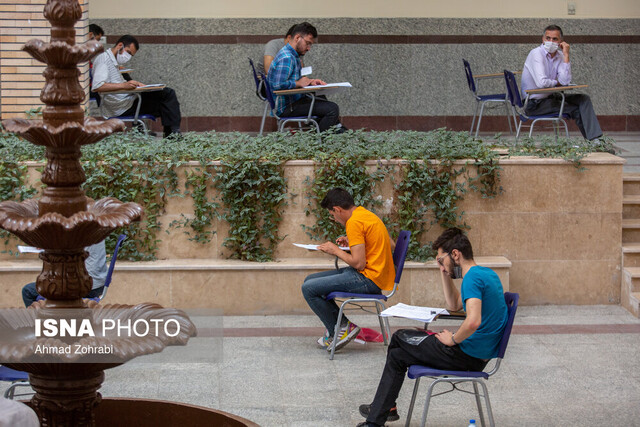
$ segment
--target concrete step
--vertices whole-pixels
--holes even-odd
[[[627,243],[622,246],[622,268],[631,267],[640,267],[640,243]]]
[[[623,173],[623,195],[640,195],[640,173]]]
[[[226,315],[309,314],[310,310],[299,289],[307,274],[334,269],[334,258],[319,253],[317,258],[283,258],[273,262],[262,263],[215,259],[173,259],[148,262],[135,262],[117,261],[112,281],[104,303],[121,304],[134,304],[144,302],[154,302],[166,307],[219,309]],[[397,294],[388,302],[392,305],[399,302],[413,305],[432,306],[444,306],[438,265],[434,262],[406,262]],[[42,260],[15,260],[0,262],[0,308],[22,306],[21,288],[25,284],[33,281],[42,268]],[[477,264],[492,268],[500,277],[505,291],[509,291],[509,275],[511,263],[507,258],[500,256],[475,257]]]
[[[623,269],[621,288],[621,305],[635,316],[640,318],[640,267],[629,267]]]
[[[632,314],[636,317],[640,318],[640,292],[632,292],[628,285],[629,284],[624,282],[625,279],[623,279],[623,283],[621,291],[621,305]]]
[[[640,195],[623,195],[623,219],[640,219]]]
[[[622,219],[622,243],[625,244],[629,243],[640,242],[640,219]]]
[[[626,196],[636,195],[640,195],[640,173],[626,173],[622,174],[622,193]]]
[[[623,271],[624,271],[624,275],[623,275],[625,279],[629,279],[628,281],[629,289],[631,293],[636,292],[640,292],[640,267],[625,267]]]

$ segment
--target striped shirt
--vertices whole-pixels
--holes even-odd
[[[93,72],[92,89],[94,92],[105,83],[123,83],[126,81],[118,69],[118,64],[110,48],[105,51],[93,60]],[[132,106],[135,98],[134,94],[107,94],[107,92],[103,92],[99,94],[101,98],[101,103],[100,107],[103,114],[108,117],[112,117],[121,115]]]
[[[280,90],[292,89],[296,88],[296,81],[301,78],[301,61],[299,55],[290,44],[286,44],[279,52],[272,62],[267,77],[269,83],[273,91]],[[285,112],[286,107],[304,96],[300,94],[295,95],[281,96],[276,96],[276,114],[281,115]]]

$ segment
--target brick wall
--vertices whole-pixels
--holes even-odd
[[[27,117],[26,112],[37,108],[43,105],[39,98],[44,82],[43,72],[46,66],[32,58],[21,49],[28,40],[35,38],[49,41],[50,35],[50,25],[43,15],[43,10],[46,0],[15,0],[11,2],[0,1],[0,118],[5,119],[15,117]],[[76,23],[76,43],[82,43],[87,40],[88,26],[88,0],[79,0],[83,12],[82,19]],[[81,78],[81,84],[87,94],[89,82],[88,64],[80,64]]]

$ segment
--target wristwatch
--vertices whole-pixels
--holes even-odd
[[[457,345],[459,344],[455,341],[454,336],[456,334],[452,334],[451,338],[453,343],[455,344],[453,345]]]

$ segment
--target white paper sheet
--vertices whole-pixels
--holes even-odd
[[[40,253],[44,251],[43,249],[37,248],[35,247],[22,245],[18,245],[18,251],[21,253]]]
[[[353,86],[348,82],[340,82],[338,83],[329,83],[325,85],[323,85],[305,86],[305,88],[322,88],[341,87],[345,87],[350,88]]]
[[[380,316],[389,317],[398,317],[407,318],[426,323],[432,322],[435,318],[437,316],[441,314],[447,315],[449,314],[447,310],[443,308],[413,306],[401,303],[397,304],[381,312]]]
[[[293,243],[293,245],[304,249],[311,250],[318,250],[318,246],[320,245],[307,244]],[[350,248],[348,247],[340,247],[340,249],[346,251],[350,250]]]

